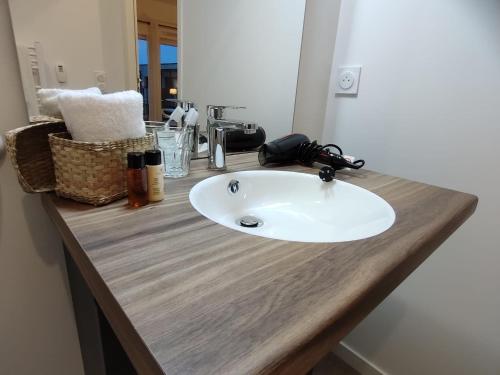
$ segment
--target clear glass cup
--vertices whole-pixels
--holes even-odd
[[[158,145],[163,154],[165,173],[165,177],[175,178],[184,177],[189,173],[193,141],[193,127],[173,127],[165,125],[164,129],[156,131]]]
[[[151,121],[145,121],[146,131],[148,133],[149,133],[153,134],[154,138],[155,145],[154,146],[155,149],[160,149],[158,141],[158,137],[157,132],[165,130],[165,126],[166,124],[165,122]]]

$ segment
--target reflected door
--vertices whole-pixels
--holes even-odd
[[[140,85],[140,90],[144,100],[144,120],[159,121],[167,120],[175,105],[174,101],[177,97],[177,2],[173,0],[166,0],[161,2],[137,1],[138,58]]]

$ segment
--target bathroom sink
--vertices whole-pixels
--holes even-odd
[[[322,182],[318,175],[281,171],[244,171],[214,176],[201,181],[192,188],[189,196],[191,204],[198,212],[214,222],[235,230],[259,236],[282,240],[306,242],[339,242],[363,239],[380,234],[392,226],[395,220],[395,213],[391,206],[383,199],[370,191],[342,181]]]

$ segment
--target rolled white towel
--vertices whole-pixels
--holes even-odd
[[[65,121],[66,125],[74,140],[90,142],[95,142],[121,140],[129,138],[137,138],[142,137],[146,134],[145,124],[143,120],[143,100],[142,95],[135,91],[125,91],[102,95],[96,95],[85,93],[66,92],[58,95],[58,103]]]
[[[57,96],[60,94],[67,92],[80,92],[98,95],[102,94],[98,87],[92,87],[85,89],[80,90],[58,89],[54,88],[48,89],[43,88],[38,90],[37,94],[40,99],[40,114],[50,116],[61,117],[61,112],[58,105]]]

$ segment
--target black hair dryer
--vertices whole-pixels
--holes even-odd
[[[341,169],[346,168],[359,169],[363,167],[365,163],[364,160],[358,160],[351,162],[344,157],[341,148],[335,144],[320,145],[315,141],[311,142],[308,137],[302,134],[292,134],[263,145],[260,150],[258,157],[260,165],[275,164],[281,164],[299,162],[305,165],[311,165],[315,162],[327,165],[322,168],[319,173],[320,178],[324,181],[331,181],[335,175],[335,171]],[[333,153],[332,149],[338,151]]]

